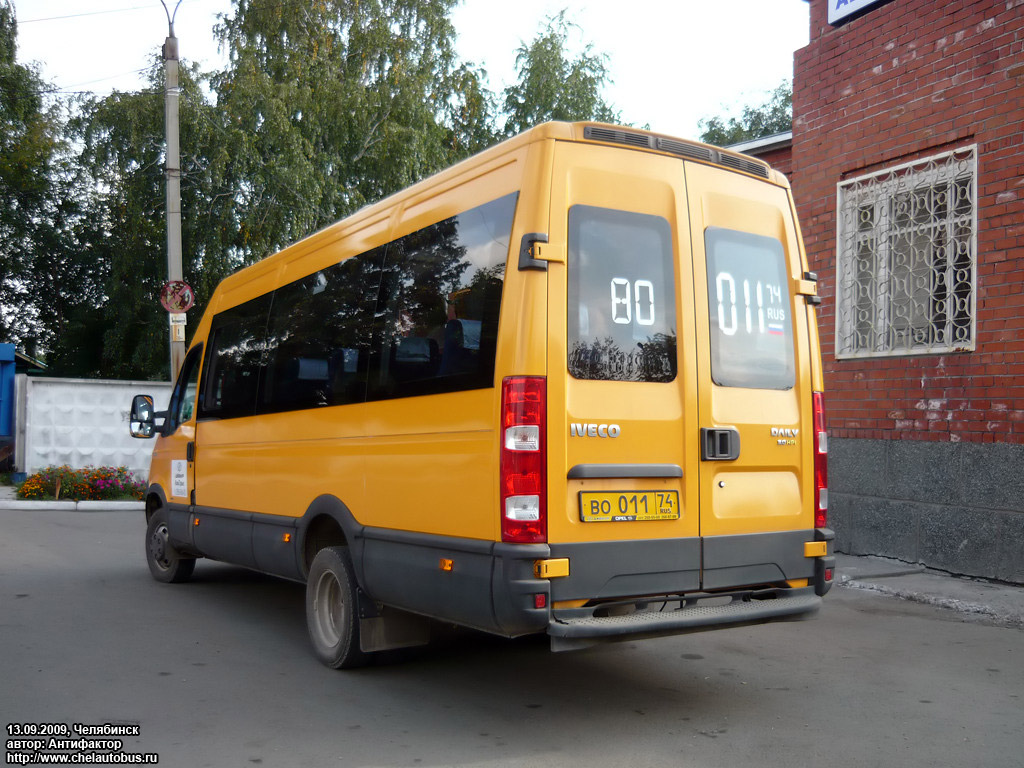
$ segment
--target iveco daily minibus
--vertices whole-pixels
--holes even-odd
[[[618,639],[664,635],[801,617],[815,611],[833,581],[832,533],[827,527],[826,435],[816,317],[816,277],[808,269],[787,179],[756,158],[646,131],[591,123],[547,123],[493,147],[229,276],[215,291],[199,323],[164,414],[143,394],[132,403],[131,432],[155,440],[146,502],[146,553],[153,576],[168,583],[187,580],[198,557],[216,559],[306,583],[307,626],[316,655],[332,668],[358,665],[376,651],[426,642],[431,618],[509,637],[546,632],[555,651]]]

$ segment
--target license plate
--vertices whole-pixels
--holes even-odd
[[[603,522],[665,520],[678,519],[680,515],[678,495],[677,491],[627,491],[594,492],[580,491],[579,495],[580,503],[580,519],[584,522]]]

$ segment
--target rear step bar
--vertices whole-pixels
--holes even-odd
[[[581,608],[555,610],[548,627],[552,651],[575,650],[599,643],[679,634],[732,626],[743,626],[782,620],[797,620],[808,617],[820,608],[822,600],[811,587],[768,590],[749,590],[726,594],[705,594],[698,596],[683,596],[675,595]],[[614,610],[637,609],[621,615],[593,615],[610,608]],[[661,610],[651,608],[661,604]],[[723,598],[730,601],[722,604]]]

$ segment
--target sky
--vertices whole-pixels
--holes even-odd
[[[594,53],[606,54],[611,83],[604,98],[621,113],[623,121],[671,135],[694,139],[700,132],[699,119],[739,113],[744,104],[760,105],[783,80],[792,78],[793,52],[807,44],[809,29],[807,0],[648,0],[642,3],[624,3],[619,0],[462,0],[451,15],[457,34],[456,47],[463,60],[471,61],[488,71],[490,89],[496,92],[515,81],[516,49],[543,30],[545,19],[563,10],[578,27],[570,41],[574,55],[588,42]],[[142,75],[158,53],[167,34],[167,17],[159,0],[14,0],[19,26],[19,61],[37,63],[45,80],[64,91],[90,91],[102,96],[113,90],[133,90],[143,86]],[[181,0],[174,22],[181,57],[217,69],[226,61],[211,33],[218,14],[231,12],[231,0]],[[166,0],[172,10],[176,0]]]

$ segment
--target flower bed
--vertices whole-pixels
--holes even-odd
[[[136,479],[126,467],[88,467],[76,470],[64,465],[59,467],[50,466],[28,477],[18,488],[16,494],[18,499],[29,500],[142,500],[145,493],[145,483]]]

